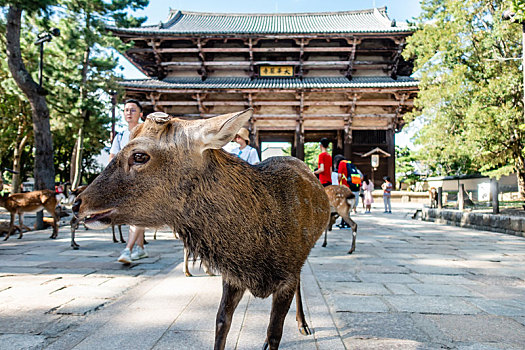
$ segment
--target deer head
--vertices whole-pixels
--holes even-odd
[[[236,133],[252,117],[252,109],[219,116],[213,118],[189,121],[171,117],[164,113],[158,112],[149,115],[144,123],[139,125],[132,131],[131,140],[117,155],[107,167],[79,197],[77,204],[80,219],[86,217],[86,225],[95,228],[102,228],[112,224],[126,223],[152,227],[163,225],[158,219],[173,215],[174,201],[179,208],[184,206],[185,198],[194,185],[193,179],[205,170],[210,156],[210,150],[219,149],[232,140]]]

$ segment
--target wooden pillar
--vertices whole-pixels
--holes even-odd
[[[343,154],[345,158],[345,159],[349,160],[351,159],[352,151],[352,131],[351,129],[347,130],[349,131],[343,130],[343,137],[344,141],[343,148]]]
[[[387,158],[387,165],[388,167],[387,172],[387,176],[389,176],[393,185],[394,185],[395,188],[396,181],[395,176],[395,136],[394,131],[395,130],[391,129],[386,130],[387,151],[391,156]]]
[[[443,206],[443,187],[438,187],[437,192],[438,190],[438,209],[440,209],[441,210]]]

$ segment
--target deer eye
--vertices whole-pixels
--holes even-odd
[[[129,159],[129,165],[140,164],[144,164],[149,161],[150,157],[150,156],[144,153],[134,153]]]

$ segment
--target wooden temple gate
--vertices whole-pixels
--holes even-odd
[[[393,155],[376,170],[377,175],[395,177],[395,133],[403,127],[403,114],[413,107],[413,99],[418,90],[418,82],[408,76],[412,73],[412,64],[401,57],[406,38],[414,31],[404,24],[397,24],[388,18],[384,9],[324,13],[294,14],[218,14],[172,11],[167,21],[157,26],[145,26],[138,28],[112,28],[113,32],[126,42],[133,42],[133,47],[126,51],[125,56],[150,78],[123,81],[127,98],[135,98],[143,103],[146,113],[158,110],[183,118],[205,118],[253,107],[254,115],[247,126],[252,133],[252,145],[260,149],[260,142],[284,141],[292,143],[292,155],[304,160],[304,142],[318,142],[323,136],[333,141],[333,152],[353,161],[363,173],[370,173],[371,166],[362,155],[377,147]]]

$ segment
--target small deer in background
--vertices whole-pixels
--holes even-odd
[[[293,157],[273,157],[254,166],[221,150],[251,118],[252,110],[207,119],[183,120],[158,112],[149,115],[145,123],[139,125],[132,131],[131,140],[116,156],[98,177],[78,198],[80,218],[85,218],[86,225],[101,228],[113,223],[125,223],[148,227],[168,226],[181,237],[185,245],[194,256],[199,256],[211,268],[222,273],[223,293],[216,319],[215,338],[215,350],[224,350],[234,311],[247,289],[258,298],[273,297],[271,314],[264,349],[278,350],[282,335],[284,321],[295,293],[297,308],[296,320],[301,334],[312,334],[304,317],[300,286],[300,272],[310,251],[329,221],[330,207],[327,196],[318,180],[303,162]]]
[[[325,191],[328,197],[330,203],[331,213],[330,221],[325,230],[324,243],[323,241],[322,247],[326,247],[327,243],[327,232],[332,230],[332,227],[339,216],[350,225],[352,232],[352,244],[348,254],[355,252],[356,243],[357,225],[350,217],[350,211],[352,210],[355,200],[355,196],[348,187],[341,185],[333,185],[325,187]]]
[[[73,208],[73,216],[70,221],[71,233],[71,246],[74,250],[78,250],[80,246],[76,243],[75,239],[76,231],[81,223],[83,223],[86,230],[88,229],[83,222],[83,221],[78,218],[75,210]],[[83,185],[78,187],[74,190],[72,190],[69,199],[71,203],[75,202],[76,197],[85,190],[87,186]],[[123,225],[118,225],[118,229],[120,237],[120,242],[125,243],[127,242],[124,240],[121,227]],[[111,225],[112,227],[112,236],[114,244],[119,242],[116,238],[115,233],[115,225]]]
[[[41,190],[23,193],[17,193],[0,197],[0,205],[10,212],[11,216],[10,224],[10,228],[4,240],[8,239],[15,229],[14,221],[17,214],[19,218],[19,223],[20,233],[18,239],[21,239],[23,235],[23,229],[26,228],[29,232],[31,229],[23,224],[23,214],[29,212],[37,212],[44,209],[53,217],[53,232],[50,238],[55,239],[58,234],[58,216],[55,209],[56,209],[57,201],[53,190],[44,189],[46,190]]]

